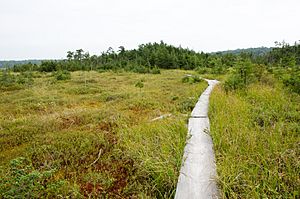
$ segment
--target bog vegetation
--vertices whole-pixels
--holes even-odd
[[[0,198],[18,197],[16,198],[71,197],[77,198],[86,197],[95,197],[124,198],[128,197],[149,198],[171,198],[174,194],[185,142],[186,130],[186,120],[199,95],[207,85],[204,81],[182,83],[185,74],[197,74],[192,71],[179,71],[169,70],[163,71],[159,75],[122,72],[97,72],[93,71],[61,72],[48,73],[32,72],[32,83],[17,83],[19,78],[26,78],[21,74],[3,74],[2,79],[11,78],[10,85],[4,85],[6,89],[1,91],[0,108],[0,163],[1,167],[0,180]],[[162,120],[151,120],[165,114],[172,115]]]
[[[246,52],[224,52],[211,54],[175,47],[162,42],[140,45],[138,49],[127,50],[121,45],[117,52],[111,48],[99,55],[92,55],[80,49],[73,52],[69,51],[65,60],[51,60],[36,64],[27,63],[0,71],[1,108],[0,113],[0,197],[7,198],[13,196],[35,198],[56,196],[60,197],[147,198],[173,198],[187,132],[186,125],[188,115],[206,85],[200,77],[220,79],[221,83],[212,94],[210,107],[211,131],[216,153],[219,186],[222,198],[298,198],[300,183],[299,179],[300,167],[299,151],[300,113],[300,44],[277,43],[273,49],[252,49]],[[162,119],[152,120],[163,115],[169,115]]]

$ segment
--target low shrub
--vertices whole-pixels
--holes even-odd
[[[224,85],[223,85],[226,92],[239,89],[243,89],[246,88],[246,84],[243,81],[241,77],[240,79],[240,76],[232,74],[233,75],[230,75],[224,83]]]
[[[188,83],[193,84],[194,83],[198,83],[202,81],[203,81],[200,77],[193,75],[186,75],[186,76],[182,78],[182,82],[184,83]]]
[[[150,69],[145,67],[146,66],[139,65],[135,65],[132,70],[132,71],[136,73],[140,73],[145,74],[146,73],[150,73]]]
[[[66,182],[62,180],[56,181],[53,178],[56,171],[55,169],[43,171],[35,170],[32,165],[30,161],[22,157],[21,157],[11,160],[8,171],[4,177],[0,179],[0,198],[34,198],[49,197],[53,197],[57,194],[62,192],[62,188]]]
[[[52,61],[43,61],[39,67],[38,70],[41,72],[52,72],[57,70],[58,68],[58,64],[59,66],[58,62],[54,61],[50,60]]]
[[[153,67],[155,68],[151,69],[150,73],[153,74],[161,74],[161,72],[159,68],[157,67]]]
[[[142,89],[144,86],[144,84],[142,80],[138,81],[135,85],[135,87]]]
[[[188,98],[186,99],[180,103],[179,110],[182,113],[188,113],[192,111],[196,103],[196,98]]]
[[[226,81],[224,83],[224,88],[226,92],[239,89],[246,89],[249,84],[254,82],[257,78],[258,75],[255,75],[255,72],[259,74],[261,74],[263,70],[258,70],[261,68],[255,66],[247,59],[240,59],[235,63],[234,67],[229,69],[230,74]],[[257,70],[253,69],[257,68]]]
[[[196,67],[196,72],[200,74],[204,74],[211,73],[211,69],[210,68],[202,67],[198,67],[197,69]]]
[[[8,71],[3,71],[1,75],[0,73],[0,90],[5,90],[7,91],[12,90],[16,90],[21,89],[25,86],[28,85],[32,85],[34,81],[33,78],[33,76],[31,72],[22,73],[19,75],[12,74]]]
[[[3,71],[0,77],[0,85],[3,87],[9,86],[15,84],[16,80],[15,76],[11,74],[11,73],[7,71]]]
[[[66,70],[61,70],[63,71],[58,71],[54,73],[54,75],[56,79],[56,80],[60,81],[63,80],[67,80],[71,79],[71,74],[70,72]]]
[[[292,72],[291,74],[284,77],[283,80],[284,85],[290,88],[292,91],[297,93],[300,94],[300,70],[298,71]]]

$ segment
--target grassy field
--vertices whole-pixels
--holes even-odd
[[[70,80],[58,81],[49,73],[35,73],[34,84],[10,91],[1,90],[0,106],[0,198],[9,196],[35,198],[48,197],[66,197],[79,198],[83,197],[104,198],[172,198],[176,187],[187,130],[186,125],[188,116],[198,97],[207,86],[206,82],[192,83],[183,83],[182,79],[185,74],[192,74],[192,71],[169,70],[156,75],[128,73],[99,72],[73,72]],[[151,121],[155,118],[167,114],[171,114],[166,119]]]
[[[286,91],[286,90],[274,80],[266,84],[256,83],[251,85],[246,91],[227,92],[227,95],[220,84],[212,94],[210,101],[210,109],[209,113],[211,120],[211,131],[215,149],[217,165],[218,177],[222,198],[299,198],[300,177],[299,179],[300,169],[300,96]]]

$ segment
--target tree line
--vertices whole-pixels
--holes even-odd
[[[189,49],[188,48],[176,47],[167,44],[162,41],[159,43],[150,43],[139,45],[138,49],[126,50],[124,46],[120,46],[117,51],[110,47],[107,51],[103,52],[99,55],[91,55],[87,52],[81,49],[74,51],[68,51],[67,54],[66,59],[62,60],[52,60],[44,61],[40,64],[34,64],[30,63],[21,65],[16,65],[13,67],[13,71],[18,72],[27,71],[29,70],[45,72],[50,72],[60,70],[76,71],[77,70],[123,70],[144,73],[152,72],[158,69],[179,69],[192,70],[199,67],[212,68],[221,60],[213,60],[219,55],[213,55],[201,52],[199,53]],[[230,66],[234,55],[223,55],[221,61]]]
[[[252,49],[249,51],[241,51],[238,53],[211,53],[197,52],[188,48],[176,47],[167,44],[162,41],[159,43],[150,43],[139,45],[137,49],[127,50],[124,46],[120,46],[117,50],[110,48],[99,55],[91,55],[87,52],[81,49],[74,51],[67,51],[66,59],[60,60],[51,60],[43,61],[39,64],[28,63],[20,65],[16,65],[11,69],[15,72],[36,71],[44,72],[67,71],[75,71],[79,70],[88,71],[92,70],[103,71],[109,70],[116,71],[120,70],[141,73],[151,73],[156,74],[160,73],[160,69],[173,69],[196,70],[202,74],[206,73],[213,74],[230,74],[232,78],[228,82],[227,88],[232,89],[237,89],[241,87],[245,87],[252,79],[260,79],[264,76],[266,72],[271,73],[283,81],[284,84],[291,87],[295,91],[300,93],[300,45],[296,42],[292,45],[285,42],[275,42],[275,47],[265,51],[264,53],[260,53],[262,48]]]

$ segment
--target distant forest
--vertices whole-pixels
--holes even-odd
[[[262,47],[258,47],[260,48],[253,48],[239,49],[223,51],[208,53],[209,54],[219,54],[223,55],[228,54],[239,55],[242,53],[250,53],[254,55],[255,56],[259,56],[264,55],[272,50],[272,48]],[[16,65],[22,65],[31,64],[40,65],[43,61],[47,61],[45,60],[41,60],[33,59],[31,60],[15,60],[1,61],[0,59],[0,68],[7,67],[12,67]],[[125,48],[121,46],[118,50],[123,49],[125,50]],[[113,49],[111,48],[107,51],[113,51]],[[76,52],[73,52],[73,56],[75,53]],[[143,46],[142,44],[141,46]],[[70,53],[69,51],[68,53]]]
[[[260,48],[255,48],[237,49],[233,50],[221,51],[209,53],[207,54],[219,54],[223,55],[228,54],[239,55],[242,53],[250,53],[256,56],[259,56],[264,55],[272,50],[272,48],[262,47],[258,47]],[[12,67],[15,65],[20,65],[33,64],[40,65],[43,61],[47,61],[46,60],[42,60],[32,59],[30,60],[15,60],[1,61],[0,59],[0,68],[7,67]]]
[[[176,47],[167,44],[162,41],[159,43],[151,43],[139,45],[138,49],[126,50],[124,46],[120,46],[117,50],[110,48],[99,55],[91,55],[87,52],[81,49],[74,51],[68,51],[65,60],[53,60],[43,61],[40,63],[33,63],[33,62],[15,65],[13,67],[13,71],[18,72],[32,70],[50,72],[60,70],[76,71],[77,70],[122,70],[143,73],[148,73],[155,69],[179,69],[192,70],[198,68],[203,68],[209,70],[213,73],[225,73],[227,69],[234,66],[238,59],[249,60],[254,64],[262,64],[270,66],[292,67],[295,65],[300,65],[300,47],[298,43],[291,45],[284,42],[280,43],[276,41],[276,47],[271,49],[265,48],[252,48],[248,49],[214,53],[194,52],[196,51],[186,48]]]
[[[284,82],[284,84],[290,87],[295,91],[300,93],[300,44],[295,42],[293,46],[284,42],[275,42],[276,46],[271,49],[261,48],[257,48],[215,53],[196,52],[188,48],[176,47],[167,44],[162,41],[159,43],[150,43],[139,45],[138,49],[126,50],[124,46],[120,46],[117,50],[110,48],[99,55],[91,55],[87,52],[81,49],[74,51],[67,51],[66,59],[60,60],[47,60],[40,63],[34,63],[16,64],[7,70],[21,73],[30,71],[49,72],[67,72],[80,70],[85,71],[95,70],[100,72],[103,71],[129,71],[139,73],[146,73],[159,74],[161,69],[172,69],[195,70],[200,74],[230,74],[232,78],[227,80],[229,89],[236,89],[240,87],[244,87],[254,79],[260,79],[268,73],[273,74]]]
[[[41,62],[46,60],[39,60],[34,59],[32,60],[15,60],[1,61],[0,59],[0,68],[5,67],[11,67],[15,65],[20,65],[32,63],[30,64],[39,64],[43,63]]]
[[[250,53],[254,55],[255,56],[262,56],[268,53],[272,50],[272,48],[264,47],[260,47],[256,48],[253,48],[239,49],[223,51],[219,51],[211,54],[223,54],[221,55],[227,54],[231,54],[238,55],[242,53]]]

